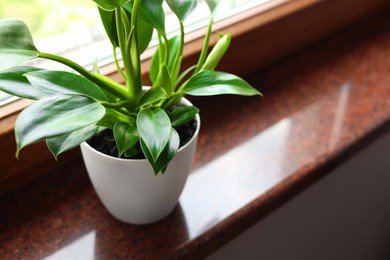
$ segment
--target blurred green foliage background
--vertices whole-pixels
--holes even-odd
[[[16,18],[24,21],[30,29],[33,35],[34,39],[40,39],[49,37],[69,31],[82,28],[91,28],[99,24],[100,20],[96,5],[92,0],[11,0],[0,0],[0,18]]]

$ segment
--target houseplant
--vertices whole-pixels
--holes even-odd
[[[42,52],[35,47],[29,30],[23,22],[13,19],[0,19],[0,89],[13,95],[38,101],[21,112],[15,126],[15,134],[17,145],[17,157],[22,148],[37,141],[46,140],[47,146],[56,158],[61,153],[82,144],[82,151],[93,150],[85,141],[108,130],[113,136],[118,157],[124,158],[117,161],[147,161],[156,178],[164,178],[169,172],[164,173],[179,149],[180,137],[175,128],[188,124],[196,117],[199,125],[198,109],[183,99],[184,95],[205,96],[225,94],[256,95],[261,94],[241,78],[231,74],[214,71],[217,65],[229,46],[231,37],[229,34],[222,35],[211,51],[207,54],[214,12],[217,6],[217,0],[207,0],[211,13],[209,26],[205,37],[204,46],[197,64],[182,71],[181,64],[184,45],[184,20],[196,6],[197,0],[166,0],[167,4],[176,16],[180,25],[180,34],[168,39],[165,29],[165,16],[162,5],[164,0],[95,0],[105,29],[113,47],[115,61],[119,72],[123,77],[125,84],[119,84],[99,73],[97,64],[91,72],[72,61],[58,55]],[[157,32],[158,46],[151,63],[150,76],[153,85],[149,88],[143,88],[141,77],[140,55],[147,47],[151,39],[153,31]],[[36,58],[49,59],[63,64],[71,68],[75,72],[53,71],[22,65],[28,61]],[[169,213],[170,209],[165,212],[144,222],[152,222]],[[112,179],[116,173],[110,170],[103,182]],[[122,57],[123,68],[120,67],[117,56],[117,49]],[[116,216],[123,221],[141,223],[142,221],[135,221]],[[87,164],[87,168],[95,188],[97,186]],[[109,211],[114,214],[107,204],[108,202],[102,199]],[[97,190],[101,198],[106,191]],[[186,178],[180,185],[178,198]],[[130,159],[143,157],[147,159]]]

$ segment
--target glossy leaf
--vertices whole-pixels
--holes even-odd
[[[57,71],[41,70],[25,74],[30,83],[39,91],[43,93],[48,96],[51,96],[61,94],[67,94],[84,95],[96,100],[105,101],[106,97],[100,88],[95,84],[83,77],[79,75],[69,72],[61,71]]]
[[[160,34],[165,35],[165,16],[164,11],[162,6],[163,0],[142,0],[140,4],[139,17],[139,18],[150,26],[156,29]]]
[[[115,12],[113,11],[108,11],[98,7],[99,12],[100,16],[102,22],[107,35],[113,47],[119,47],[119,44],[117,30],[115,18]]]
[[[30,83],[24,75],[26,73],[42,70],[41,69],[32,67],[21,66],[19,67],[15,67],[5,71],[0,72],[0,90],[12,95],[33,100],[37,100],[44,97],[44,94],[35,89]]]
[[[113,132],[119,155],[120,156],[135,145],[139,140],[139,135],[136,127],[123,122],[117,122],[114,127]]]
[[[170,161],[173,159],[177,152],[180,144],[180,138],[177,132],[172,128],[171,129],[169,140],[163,151],[156,161],[154,161],[145,143],[141,140],[141,148],[152,167],[155,175],[156,175],[160,172],[164,173]]]
[[[143,95],[138,106],[140,108],[148,105],[161,100],[167,98],[168,96],[164,89],[160,87],[152,87]]]
[[[215,69],[219,62],[226,52],[230,44],[231,40],[231,36],[230,34],[226,34],[221,37],[213,48],[212,50],[207,57],[207,58],[201,70],[213,70]]]
[[[34,45],[32,37],[30,32],[25,23],[21,21],[14,19],[0,19],[0,71],[6,70],[19,65],[38,56],[39,52]]]
[[[180,92],[196,96],[208,96],[226,94],[233,94],[247,96],[257,95],[261,95],[259,91],[255,89],[248,83],[244,80],[239,77],[232,74],[222,72],[218,72],[207,70],[205,70],[198,73],[191,77],[185,86]]]
[[[197,107],[193,106],[179,106],[170,113],[169,115],[171,122],[172,126],[175,127],[183,125],[192,120],[196,115],[199,111],[199,109]]]
[[[137,120],[137,128],[140,135],[150,153],[154,162],[159,156],[164,149],[170,137],[171,123],[169,118],[165,111],[160,108],[147,108],[142,110],[138,113]]]
[[[139,51],[141,55],[146,49],[147,49],[152,38],[153,31],[153,27],[144,21],[142,17],[138,19],[137,24],[137,31],[139,46]],[[127,3],[123,5],[123,7],[125,11],[129,21],[131,21],[131,16],[132,6],[133,2],[127,2]],[[138,16],[142,16],[142,12],[141,14]]]
[[[175,13],[179,20],[183,22],[194,9],[196,8],[197,2],[196,0],[166,0],[166,1],[173,12]]]
[[[121,6],[130,0],[93,0],[99,7],[105,10],[110,11],[114,10],[116,8]]]
[[[168,40],[168,42],[169,54],[167,67],[168,71],[172,71],[174,64],[174,60],[179,50],[180,42],[180,38],[177,36],[175,36]],[[150,76],[151,80],[153,83],[157,82],[158,74],[159,76],[160,64],[159,49],[157,49],[152,58],[150,70]]]
[[[47,97],[38,101],[22,111],[17,119],[15,127],[15,131],[17,146],[17,154],[25,146],[40,140],[60,136],[96,123],[98,121],[104,116],[105,108],[97,102],[87,97],[74,95],[59,95],[57,96]]]
[[[139,45],[139,51],[141,55],[148,47],[152,38],[153,32],[153,27],[152,27],[146,23],[141,20],[138,20],[138,30],[137,30]]]
[[[46,143],[50,151],[51,151],[55,158],[57,158],[60,153],[70,150],[87,140],[93,136],[98,132],[99,128],[100,127],[93,125],[89,125],[91,126],[88,126],[60,136],[47,139]]]

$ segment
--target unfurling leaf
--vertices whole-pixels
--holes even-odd
[[[201,69],[202,70],[214,70],[218,64],[219,62],[226,52],[230,44],[231,40],[231,36],[230,34],[226,34],[221,37],[213,48],[209,55],[208,56],[204,64]]]

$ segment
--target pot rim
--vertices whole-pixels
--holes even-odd
[[[103,153],[97,150],[91,146],[85,141],[81,144],[79,144],[84,146],[90,150],[102,156],[103,157],[119,161],[130,161],[141,162],[145,162],[148,160],[146,159],[138,159],[120,158],[111,156]],[[190,140],[183,146],[178,149],[178,152],[186,148],[194,142],[195,137],[199,134],[200,128],[200,123],[201,125],[200,118],[199,114],[200,113],[196,114],[195,119],[197,123],[197,125],[194,133]],[[194,105],[189,101],[189,100],[184,97],[178,102],[188,106]]]

